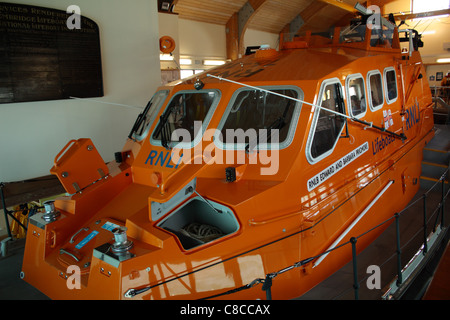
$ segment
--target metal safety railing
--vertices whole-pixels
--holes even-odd
[[[450,190],[445,191],[446,178],[450,172],[448,168],[442,175],[438,181],[420,197],[411,203],[400,212],[396,213],[390,218],[384,221],[356,237],[351,237],[348,241],[323,252],[315,256],[299,261],[276,272],[266,274],[265,278],[259,278],[246,285],[215,295],[203,299],[210,299],[234,293],[255,287],[257,285],[262,284],[262,290],[265,291],[267,300],[272,300],[272,288],[274,280],[277,276],[303,266],[333,251],[351,244],[353,272],[353,287],[355,300],[359,300],[359,290],[361,281],[358,278],[358,271],[357,248],[358,239],[378,228],[395,219],[396,241],[397,271],[397,278],[396,283],[399,287],[404,281],[403,277],[402,252],[402,248],[400,245],[400,216],[404,214],[407,210],[418,202],[423,200],[423,249],[422,251],[425,256],[428,252],[428,245],[429,241],[427,232],[430,221],[437,212],[436,220],[433,225],[433,233],[437,230],[439,220],[440,222],[440,230],[443,230],[445,225],[445,199],[449,196]],[[427,207],[427,200],[430,193],[440,184],[441,186],[441,198],[439,203],[432,214],[428,216]],[[388,260],[393,258],[389,256]]]
[[[3,187],[4,189],[4,183],[0,183],[0,195],[1,203],[3,208],[5,220],[7,231],[9,238],[13,237],[10,227],[9,222],[8,216],[9,217],[19,224],[18,225],[26,231],[27,231],[27,226],[26,226],[14,216],[15,211],[11,211],[7,209],[6,204]]]
[[[432,94],[434,98],[440,98],[448,105],[450,105],[450,86],[446,85],[448,86],[432,86],[430,87]]]
[[[437,123],[441,123],[450,124],[450,86],[434,86],[430,87],[433,98],[434,105],[433,106],[433,111],[436,124]]]
[[[265,291],[267,300],[272,300],[272,288],[274,280],[279,275],[304,266],[313,261],[327,255],[333,251],[351,244],[353,272],[353,287],[355,299],[359,299],[359,290],[361,281],[358,278],[358,271],[357,248],[358,239],[378,228],[395,219],[396,237],[397,274],[396,286],[401,286],[404,281],[403,277],[402,248],[400,245],[400,216],[404,214],[408,209],[421,200],[423,203],[423,223],[421,232],[423,232],[423,239],[422,252],[424,256],[428,253],[429,235],[427,231],[431,220],[437,212],[432,230],[433,234],[440,226],[440,230],[444,230],[445,222],[445,202],[450,193],[450,188],[446,192],[446,178],[449,174],[449,168],[441,175],[440,179],[435,182],[433,186],[423,193],[423,195],[411,203],[400,212],[395,214],[391,217],[356,237],[352,237],[347,241],[339,245],[333,247],[319,254],[297,262],[276,272],[266,274],[264,278],[259,278],[246,285],[215,295],[203,299],[210,299],[234,293],[255,287],[257,285],[262,284],[262,290]],[[427,206],[429,195],[438,185],[441,185],[441,198],[433,213],[429,215]],[[0,196],[5,213],[5,219],[8,216],[15,220],[22,227],[26,230],[26,226],[16,219],[11,211],[6,209],[4,193],[3,192],[3,184],[0,184]],[[10,232],[8,223],[7,222],[8,231]]]

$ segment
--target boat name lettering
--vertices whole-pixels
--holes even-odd
[[[155,150],[152,150],[149,154],[149,155],[145,163],[145,164],[150,163],[148,164],[156,166],[158,165],[162,167],[170,168],[172,169],[173,168],[177,169],[180,164],[182,158],[182,154],[177,164],[173,163],[172,158],[172,153],[171,151],[165,152],[163,151],[159,152]]]
[[[369,146],[368,142],[366,142],[360,146],[349,153],[325,169],[316,175],[312,178],[308,180],[307,185],[308,191],[311,191],[320,185],[339,171],[369,150]]]
[[[373,141],[372,142],[372,147],[373,155],[374,155],[381,151],[388,146],[397,139],[392,135],[385,136],[387,135],[382,135],[378,137]]]

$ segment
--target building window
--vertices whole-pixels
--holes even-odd
[[[434,1],[426,0],[412,0],[412,9],[413,13],[419,13],[433,11],[439,10],[448,9],[450,8],[450,0],[432,0]],[[437,17],[432,17],[435,18]]]

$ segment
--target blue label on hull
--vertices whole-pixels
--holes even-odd
[[[84,246],[91,240],[100,232],[97,231],[93,231],[79,243],[75,246],[76,249],[80,249]]]

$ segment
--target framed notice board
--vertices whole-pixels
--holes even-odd
[[[54,9],[25,5],[0,2],[0,103],[9,103],[65,99],[72,97],[85,98],[103,96],[103,87],[99,29],[97,23],[79,14],[77,27],[68,28],[68,21],[74,18],[73,13]]]

